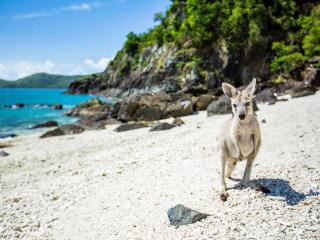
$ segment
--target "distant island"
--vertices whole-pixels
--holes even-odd
[[[71,83],[84,77],[83,75],[65,76],[67,75],[59,75],[43,73],[38,73],[13,81],[4,80],[0,79],[0,88],[67,88],[70,84]]]

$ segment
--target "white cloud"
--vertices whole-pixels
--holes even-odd
[[[98,2],[86,3],[82,3],[65,6],[62,6],[62,7],[44,11],[38,12],[22,13],[14,15],[14,18],[19,19],[26,19],[52,16],[61,12],[78,11],[89,11],[95,8],[101,7],[107,3],[106,1],[96,1]]]
[[[110,60],[111,59],[107,58],[104,57],[99,60],[100,61],[95,62],[91,59],[85,59],[83,62],[85,65],[92,69],[101,69],[106,67],[110,61]]]
[[[110,59],[103,57],[96,61],[88,58],[84,60],[78,64],[58,64],[53,62],[49,60],[43,62],[21,61],[9,62],[5,62],[0,63],[0,79],[10,80],[14,80],[36,73],[43,72],[55,74],[76,75],[81,75],[99,72],[104,71],[108,64]]]
[[[76,4],[68,6],[62,7],[59,9],[62,11],[87,11],[97,7],[99,7],[105,4],[104,2],[95,2],[91,3],[84,3]]]
[[[53,14],[45,11],[40,11],[42,12],[34,12],[28,13],[16,14],[14,17],[14,18],[19,19],[27,19],[34,18],[45,17],[50,16]]]

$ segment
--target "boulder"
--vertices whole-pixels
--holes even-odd
[[[267,88],[261,91],[262,92],[257,93],[255,99],[257,103],[268,103],[269,105],[274,104],[277,102],[277,99],[274,95],[274,94],[270,88]]]
[[[194,107],[193,107],[195,111],[197,111],[206,110],[209,104],[215,100],[217,100],[217,97],[212,95],[206,94],[204,94],[197,97],[193,97],[193,101]]]
[[[17,108],[22,108],[26,106],[22,103],[18,103],[13,105],[12,104],[12,108],[16,109]]]
[[[157,123],[151,127],[150,131],[157,131],[168,130],[173,128],[177,125],[175,125],[165,122],[159,122],[161,123]]]
[[[4,151],[0,151],[0,157],[4,157],[9,156],[9,153],[8,153]]]
[[[224,114],[231,113],[232,111],[231,105],[231,101],[227,96],[223,95],[219,97],[220,98],[216,101],[213,101],[207,108],[207,116],[209,117],[218,114]],[[253,98],[253,109],[254,111],[258,111],[259,110],[257,104],[255,100]]]
[[[193,112],[193,104],[191,100],[180,100],[180,101],[169,103],[168,104],[166,111],[167,116],[174,117],[178,117],[182,116],[191,115]]]
[[[63,125],[57,128],[47,132],[40,136],[40,138],[44,138],[56,136],[69,135],[73,134],[77,134],[81,133],[86,130],[82,127],[72,124],[66,124],[68,125]]]
[[[315,68],[314,66],[308,66],[305,70],[301,72],[301,77],[302,81],[310,85],[319,87],[320,85],[320,70]]]
[[[149,105],[151,106],[146,105],[137,109],[133,116],[133,119],[137,121],[149,121],[160,120],[164,114],[164,111],[162,111],[159,105]]]
[[[133,102],[122,103],[118,103],[114,108],[111,114],[114,118],[116,114],[116,116],[118,120],[123,121],[129,121],[133,120],[133,116],[136,112],[138,109],[140,105],[138,101],[131,101]]]
[[[55,121],[46,121],[48,122],[38,124],[32,127],[31,128],[31,129],[44,128],[53,127],[57,127],[59,124]]]
[[[213,115],[220,114],[224,114],[231,113],[232,110],[231,105],[230,99],[227,96],[223,95],[219,97],[218,100],[214,101],[208,105],[207,110],[207,116],[209,117]]]
[[[93,130],[104,129],[106,125],[115,124],[119,124],[120,122],[113,118],[109,118],[109,116],[107,115],[95,115],[97,116],[92,116],[84,117],[77,121],[77,124],[82,127],[86,129]]]
[[[119,125],[116,129],[115,127],[114,131],[119,132],[127,131],[141,128],[149,127],[149,124],[148,124],[144,122],[135,122],[133,123],[126,123]]]
[[[167,213],[169,220],[171,225],[175,226],[179,226],[184,225],[191,224],[201,220],[211,215],[203,213],[201,213],[184,206],[185,205],[179,204],[174,207],[169,209]]]
[[[316,94],[314,93],[318,90],[315,87],[309,84],[301,82],[294,82],[292,87],[288,91],[291,96],[292,97],[294,98],[306,96]]]
[[[109,112],[111,108],[112,107],[108,104],[101,101],[100,99],[96,98],[94,99],[90,99],[90,100],[80,104],[68,111],[65,115],[70,116],[82,117],[93,116],[99,114],[104,114]]]

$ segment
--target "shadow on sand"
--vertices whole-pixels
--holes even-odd
[[[289,181],[288,181],[281,179],[271,179],[264,178],[260,179],[254,180],[250,182],[250,185],[254,188],[257,186],[262,186],[268,190],[268,192],[264,194],[267,196],[280,197],[284,198],[285,201],[288,205],[293,206],[306,199],[306,197],[320,195],[320,192],[316,192],[310,189],[308,194],[300,193],[296,191],[290,186]],[[241,181],[238,179],[231,179],[235,181]],[[239,188],[237,185],[235,188]]]

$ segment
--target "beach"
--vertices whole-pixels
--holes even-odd
[[[254,164],[251,179],[267,187],[272,191],[268,195],[250,188],[240,190],[236,188],[230,189],[228,201],[222,202],[219,197],[220,185],[220,163],[217,152],[217,137],[223,123],[231,115],[218,115],[208,118],[205,111],[201,111],[194,115],[182,117],[186,124],[166,131],[150,132],[145,128],[119,133],[113,131],[116,125],[107,126],[105,130],[87,131],[81,134],[40,139],[39,134],[24,136],[11,140],[12,146],[0,149],[10,154],[6,157],[0,157],[0,239],[7,239],[319,239],[320,226],[320,91],[314,95],[292,99],[272,105],[259,105],[260,109],[257,113],[262,133],[262,147]],[[170,225],[167,215],[168,209],[180,203],[201,212],[211,215],[205,219],[196,223],[177,228]],[[234,178],[241,179],[246,162],[240,162],[234,174]],[[228,187],[234,187],[238,182],[227,180]]]

